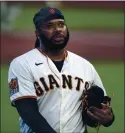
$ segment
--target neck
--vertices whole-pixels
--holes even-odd
[[[65,52],[66,54],[65,49],[61,49],[63,50],[55,51],[48,51],[47,54],[49,57],[50,58],[55,61],[59,61],[64,60],[66,55],[65,56]]]
[[[46,55],[47,53],[47,56],[51,59],[55,61],[61,61],[65,59],[66,54],[66,50],[64,49],[59,50],[57,51],[47,50],[44,46],[40,40],[40,48]]]
[[[60,50],[56,51],[50,51],[46,49],[43,45],[40,45],[40,50],[41,50],[50,58],[55,61],[60,61],[65,59],[66,53],[65,49]]]
[[[41,42],[40,40],[40,50],[41,50],[46,54],[47,54],[48,57],[55,61],[61,61],[65,59],[66,54],[66,50],[64,49],[63,49],[56,51],[47,50]]]

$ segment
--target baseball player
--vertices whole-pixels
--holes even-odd
[[[66,50],[66,48],[69,38],[69,33],[68,28],[65,22],[65,19],[63,15],[59,10],[55,8],[46,7],[41,9],[35,15],[33,19],[34,25],[35,23],[37,42],[36,40],[35,48],[28,52],[16,58],[11,62],[8,75],[8,81],[10,89],[10,99],[12,104],[17,110],[20,116],[19,120],[20,124],[20,132],[23,133],[87,133],[86,124],[84,123],[84,119],[82,119],[81,101],[80,99],[85,88],[90,86],[93,84],[97,85],[103,89],[105,95],[107,95],[100,78],[98,74],[93,66],[90,62],[83,58],[73,53]],[[95,112],[88,111],[88,115],[91,119],[95,119],[99,121],[103,125],[113,122],[113,113],[110,106],[103,105],[105,109],[101,110],[95,108]]]

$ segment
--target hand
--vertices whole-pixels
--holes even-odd
[[[88,115],[91,119],[96,120],[102,125],[104,125],[112,121],[113,117],[113,113],[111,111],[111,107],[110,106],[106,104],[102,104],[102,109],[97,108],[93,106],[88,109],[87,112]]]

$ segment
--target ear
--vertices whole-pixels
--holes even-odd
[[[39,37],[40,35],[39,31],[37,30],[35,31],[36,37]]]

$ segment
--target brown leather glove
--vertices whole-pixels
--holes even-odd
[[[81,97],[82,101],[82,109],[83,107],[82,115],[84,123],[88,125],[89,126],[99,129],[100,125],[109,126],[111,125],[114,120],[114,115],[111,108],[110,107],[111,98],[108,96],[104,96],[104,91],[99,87],[95,85],[94,85],[89,88],[89,89],[84,91],[83,94],[82,99]],[[111,115],[109,118],[108,115],[106,121],[102,116],[107,115],[107,112],[112,114]],[[106,112],[105,114],[105,110],[109,110]],[[101,104],[103,103],[104,105]],[[103,107],[106,106],[105,108]]]

